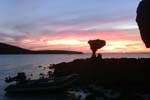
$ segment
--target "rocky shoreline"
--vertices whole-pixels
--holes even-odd
[[[119,84],[122,85],[133,83],[137,83],[141,84],[148,83],[150,82],[149,78],[150,74],[150,66],[149,68],[150,62],[150,58],[138,58],[140,59],[132,58],[116,58],[104,59],[100,58],[96,57],[98,58],[77,59],[71,62],[66,63],[64,62],[57,64],[53,65],[52,69],[53,68],[55,69],[54,74],[56,76],[60,76],[67,75],[75,73],[80,75],[81,79],[85,81],[99,81],[106,84],[106,83],[115,85],[116,83],[117,87]]]
[[[86,89],[88,92],[92,90],[93,91],[89,93],[93,95],[99,94],[95,97],[100,96],[101,91],[103,95],[105,90],[115,91],[118,95],[121,95],[117,97],[119,98],[127,98],[125,99],[119,99],[122,100],[129,100],[129,98],[132,98],[132,100],[138,100],[134,98],[136,98],[139,96],[143,95],[148,94],[150,93],[150,82],[149,78],[150,74],[150,67],[149,69],[150,62],[150,58],[137,58],[139,59],[133,58],[117,58],[103,59],[100,57],[95,57],[97,58],[77,59],[69,63],[63,62],[58,64],[54,64],[52,68],[53,68],[55,69],[54,74],[56,76],[63,76],[71,74],[79,74],[80,78],[78,86],[73,89],[80,88],[78,91],[82,91]],[[95,88],[87,88],[90,86],[97,87]],[[118,99],[109,99],[112,100],[120,100]],[[137,99],[140,100],[146,100],[144,99]],[[108,100],[106,99],[101,99],[104,100]],[[104,90],[103,93],[102,90],[103,90]],[[80,93],[83,94],[83,93],[84,92]],[[98,88],[100,87],[101,89]],[[73,93],[75,92],[70,92]],[[141,95],[136,95],[139,94]],[[84,99],[87,100],[89,99]]]

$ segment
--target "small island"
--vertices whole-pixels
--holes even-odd
[[[60,50],[30,50],[23,48],[11,45],[4,43],[0,43],[0,54],[84,54],[81,52],[74,51]]]

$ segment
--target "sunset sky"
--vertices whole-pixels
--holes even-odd
[[[39,49],[41,50],[46,49],[73,50],[75,51],[90,52],[89,46],[87,41],[91,39],[101,39],[106,40],[106,46],[97,52],[124,52],[122,53],[131,52],[149,52],[150,49],[146,49],[141,39],[139,31],[137,25],[135,21],[136,13],[136,9],[140,0],[0,0],[0,42],[8,43],[14,45],[23,47],[29,49],[35,50]]]

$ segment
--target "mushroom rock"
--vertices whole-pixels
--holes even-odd
[[[96,57],[96,53],[97,49],[99,49],[105,46],[106,44],[105,40],[101,40],[97,39],[95,40],[89,40],[88,42],[90,46],[90,50],[91,48],[93,55],[92,53],[92,57]]]

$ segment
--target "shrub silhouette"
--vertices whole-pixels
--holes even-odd
[[[92,58],[95,58],[96,57],[96,53],[97,49],[99,49],[105,46],[106,44],[107,43],[103,40],[95,39],[97,40],[89,40],[88,42],[90,46],[90,48],[92,51]]]
[[[146,47],[146,48],[150,48],[150,0],[142,0],[139,4],[137,10],[136,23],[137,21],[138,26],[140,31],[141,37]]]

